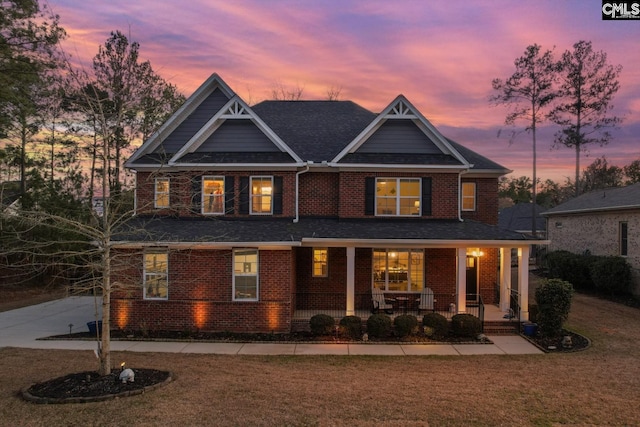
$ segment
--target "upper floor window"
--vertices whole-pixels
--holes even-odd
[[[256,176],[250,178],[250,187],[251,191],[250,196],[250,214],[273,214],[273,177],[269,176]]]
[[[168,299],[168,253],[151,252],[153,253],[144,253],[144,266],[143,291],[144,299]]]
[[[376,215],[381,216],[419,216],[421,212],[421,179],[417,178],[376,178]]]
[[[628,222],[619,222],[619,246],[620,256],[628,256]]]
[[[461,197],[462,211],[476,211],[476,183],[472,182],[463,182],[462,185]]]
[[[233,252],[233,300],[245,300],[254,301],[258,300],[258,249],[235,249]]]
[[[313,248],[313,266],[312,277],[328,277],[328,248]]]
[[[224,214],[225,208],[225,181],[224,177],[218,176],[204,176],[202,179],[202,214]]]
[[[154,208],[169,208],[170,193],[170,178],[155,178],[154,191]]]

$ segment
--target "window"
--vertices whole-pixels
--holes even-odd
[[[144,270],[143,289],[144,299],[168,299],[168,253],[144,253]]]
[[[422,250],[393,249],[374,249],[373,254],[373,287],[387,291],[400,292],[419,292],[423,289],[424,279],[424,254]]]
[[[169,178],[156,178],[155,181],[154,208],[169,208],[169,200],[170,182]]]
[[[328,248],[313,248],[313,266],[312,277],[328,277]]]
[[[417,178],[376,178],[376,215],[381,216],[420,216],[420,210],[421,179]]]
[[[233,253],[233,300],[245,300],[254,301],[258,300],[258,249],[236,249]]]
[[[461,202],[463,211],[476,211],[476,184],[472,182],[462,182],[462,198]]]
[[[251,177],[251,181],[250,214],[272,214],[273,177]]]
[[[620,256],[628,256],[628,222],[619,222],[619,238]]]
[[[224,214],[225,204],[225,181],[224,177],[203,176],[202,181],[202,214]]]

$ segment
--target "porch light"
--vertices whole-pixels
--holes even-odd
[[[472,256],[475,257],[480,257],[484,256],[484,252],[480,250],[473,250],[471,253]]]

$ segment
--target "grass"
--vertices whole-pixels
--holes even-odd
[[[398,426],[477,426],[636,425],[640,417],[640,359],[640,310],[587,296],[576,294],[567,327],[590,337],[594,343],[589,350],[576,353],[513,356],[397,357],[313,356],[234,356],[187,354],[113,353],[114,364],[125,360],[128,366],[169,370],[175,374],[176,381],[151,393],[113,401],[86,404],[38,405],[25,402],[17,394],[19,390],[34,383],[72,372],[96,369],[96,361],[92,352],[0,348],[0,425],[12,426],[79,425],[85,426],[242,425],[269,426],[368,426],[372,424]]]

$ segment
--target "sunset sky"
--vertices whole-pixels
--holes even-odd
[[[585,166],[604,154],[612,164],[623,166],[640,157],[640,20],[603,21],[601,17],[602,0],[493,0],[466,2],[441,1],[271,0],[191,0],[184,2],[164,0],[41,0],[58,15],[69,36],[62,46],[82,66],[89,68],[93,57],[112,31],[120,30],[141,44],[141,58],[149,60],[156,71],[188,96],[213,73],[217,73],[250,105],[269,98],[274,87],[303,88],[303,99],[327,99],[327,90],[339,88],[341,100],[352,100],[375,112],[381,111],[399,94],[405,95],[443,134],[513,170],[513,176],[531,175],[531,135],[522,134],[510,145],[511,128],[503,125],[507,109],[489,104],[492,78],[508,78],[514,71],[514,60],[523,54],[527,46],[536,43],[555,51],[557,58],[579,40],[591,41],[595,50],[607,52],[609,64],[622,65],[621,88],[614,100],[614,113],[625,120],[607,147],[592,146],[588,157],[582,157],[581,164]],[[573,175],[575,152],[567,148],[551,149],[555,127],[548,126],[540,131],[538,142],[538,177],[562,182]]]

